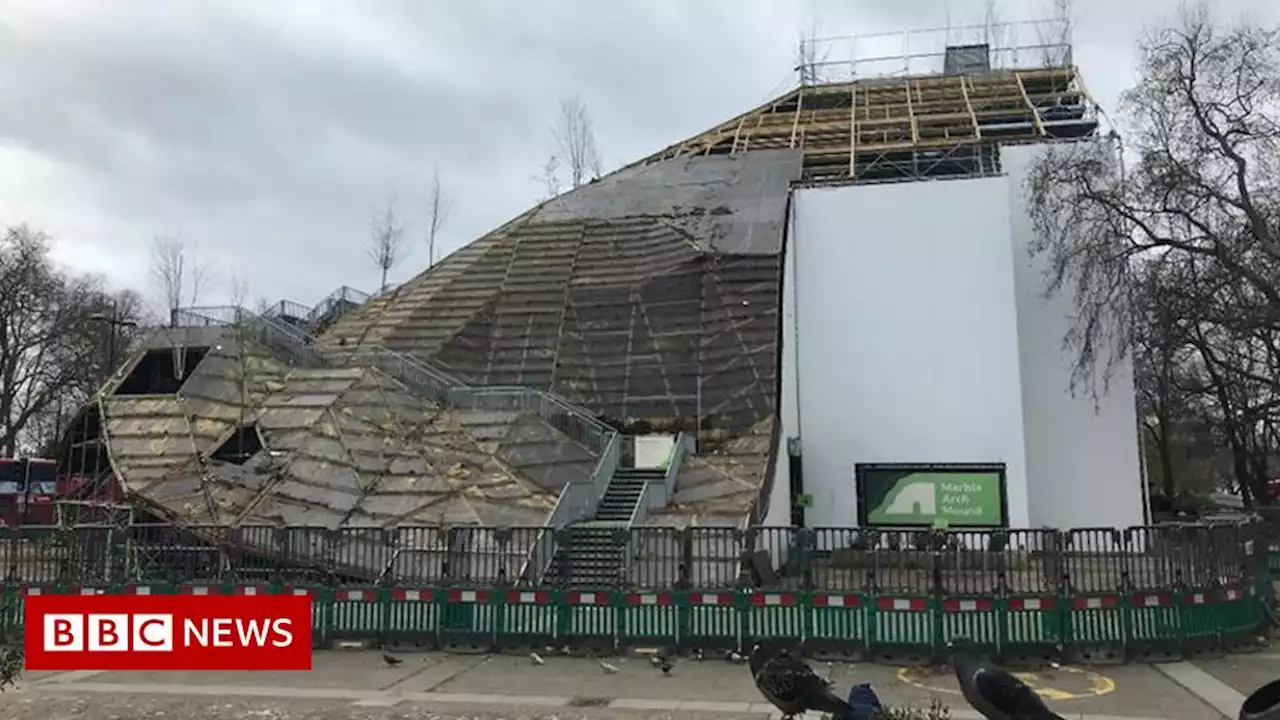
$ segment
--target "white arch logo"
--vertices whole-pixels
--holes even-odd
[[[935,515],[937,511],[937,495],[935,483],[931,479],[911,481],[896,488],[896,493],[885,509],[883,513],[894,515]]]

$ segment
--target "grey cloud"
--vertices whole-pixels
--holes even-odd
[[[911,2],[748,0],[502,0],[362,2],[186,0],[178,13],[171,3],[17,0],[0,20],[0,143],[60,163],[59,192],[24,192],[0,206],[4,221],[34,222],[72,246],[89,242],[127,248],[107,254],[138,257],[152,234],[177,229],[217,257],[225,275],[233,268],[245,275],[254,294],[314,300],[342,283],[370,288],[376,276],[363,255],[370,214],[394,190],[414,241],[396,279],[404,279],[424,265],[423,208],[433,166],[439,166],[457,201],[443,240],[447,250],[458,247],[528,207],[541,191],[531,178],[549,151],[548,130],[559,96],[577,92],[591,107],[607,164],[619,166],[722,121],[791,87],[797,33],[814,18],[829,35],[941,25],[948,14],[941,0]],[[1096,94],[1106,101],[1126,82],[1130,46],[1142,23],[1169,3],[1139,0],[1126,4],[1080,0],[1081,62]],[[0,167],[0,187],[16,187],[29,167],[19,160]],[[982,3],[950,3],[952,20],[981,17]],[[90,232],[82,218],[105,218]]]

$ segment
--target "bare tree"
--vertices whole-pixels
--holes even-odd
[[[533,176],[533,179],[542,185],[545,193],[545,199],[551,199],[559,195],[561,184],[559,176],[559,158],[554,153],[539,167],[539,173]]]
[[[820,83],[818,69],[821,62],[826,60],[825,56],[820,57],[818,44],[819,34],[819,25],[816,18],[812,18],[808,27],[799,30],[797,48],[797,69],[802,87]]]
[[[439,169],[435,168],[433,172],[433,177],[428,208],[428,228],[427,232],[428,254],[428,267],[434,266],[436,255],[436,243],[439,232],[447,222],[453,203],[452,199],[442,184]]]
[[[384,210],[373,217],[368,255],[380,272],[380,291],[387,289],[388,274],[400,260],[404,241],[404,227],[397,217],[395,209],[395,197],[389,198]]]
[[[1097,392],[1096,377],[1105,379],[1118,362],[1134,353],[1137,372],[1156,375],[1138,379],[1139,389],[1146,385],[1145,417],[1171,439],[1175,422],[1199,428],[1197,442],[1211,437],[1247,499],[1267,500],[1267,483],[1280,455],[1280,286],[1280,185],[1274,181],[1280,166],[1280,31],[1246,24],[1219,27],[1202,7],[1186,9],[1179,24],[1156,31],[1139,44],[1139,82],[1123,96],[1124,143],[1117,134],[1108,141],[1054,146],[1040,156],[1028,181],[1029,209],[1039,238],[1033,250],[1049,257],[1050,292],[1069,292],[1078,312],[1064,343],[1076,358],[1076,381]]]
[[[150,249],[151,275],[171,324],[176,322],[177,310],[184,305],[197,306],[211,279],[210,267],[200,259],[197,246],[186,244],[177,234],[167,233],[154,237]]]
[[[22,226],[8,229],[0,239],[0,452],[11,457],[22,447],[34,451],[48,438],[41,436],[40,420],[56,410],[61,400],[67,409],[68,401],[98,388],[109,360],[103,356],[103,329],[94,316],[113,303],[98,277],[63,274],[49,259],[49,238],[42,233]]]
[[[247,378],[249,370],[248,356],[249,356],[247,324],[251,321],[251,317],[245,307],[249,297],[248,283],[240,273],[232,273],[230,288],[232,304],[237,309],[234,328],[236,353],[238,368],[238,383],[240,415],[240,424],[243,425],[247,408],[249,392]]]
[[[105,289],[96,289],[83,295],[84,306],[79,313],[84,318],[69,325],[57,344],[60,349],[55,355],[60,363],[65,361],[65,383],[55,399],[31,415],[18,438],[18,444],[25,452],[44,455],[50,454],[50,448],[70,425],[82,405],[90,399],[133,352],[148,325],[154,324],[155,318],[148,314],[142,296],[134,290],[109,291]],[[86,278],[87,282],[97,287],[98,281],[94,278]]]
[[[599,178],[602,173],[602,162],[599,152],[592,119],[584,102],[577,95],[564,98],[560,101],[558,117],[552,127],[552,134],[555,150],[552,159],[558,163],[563,162],[567,167],[571,188],[577,188],[591,180]]]

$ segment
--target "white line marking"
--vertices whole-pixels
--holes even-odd
[[[73,683],[89,679],[107,671],[98,670],[82,670],[80,671],[68,671],[59,673],[30,683],[32,685]]]
[[[358,700],[351,703],[352,707],[391,707],[404,700],[401,698],[367,698],[362,700]]]
[[[1158,672],[1184,688],[1226,718],[1236,718],[1245,698],[1243,694],[1219,680],[1207,672],[1189,662],[1156,663],[1153,666]]]

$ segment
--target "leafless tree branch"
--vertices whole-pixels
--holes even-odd
[[[576,95],[561,99],[557,119],[551,128],[555,151],[552,160],[566,163],[571,187],[576,188],[591,180],[599,178],[602,173],[602,163],[595,134],[593,121],[584,102]]]
[[[448,220],[453,204],[453,200],[442,184],[439,170],[437,167],[433,172],[433,176],[428,209],[428,230],[427,234],[428,252],[428,267],[435,265],[437,241],[438,234]]]
[[[212,278],[211,268],[200,259],[198,247],[185,243],[176,233],[165,233],[154,238],[150,247],[150,272],[163,306],[172,322],[176,321],[176,311],[185,305],[192,306],[198,305]]]
[[[100,277],[72,275],[59,270],[49,258],[49,238],[42,233],[23,226],[8,229],[0,239],[0,452],[12,456],[20,450],[37,453],[59,426],[63,416],[99,387],[115,360],[107,351],[113,341],[124,347],[132,337],[126,332],[118,333],[121,323],[105,322],[108,318],[122,320],[140,309],[136,293],[114,294],[107,291]]]
[[[1076,357],[1076,384],[1107,374],[1128,356],[1133,358],[1148,444],[1155,446],[1161,484],[1167,493],[1175,488],[1175,448],[1194,446],[1202,456],[1222,457],[1225,470],[1248,499],[1266,502],[1280,456],[1277,444],[1280,397],[1280,176],[1280,30],[1246,24],[1216,25],[1204,5],[1186,7],[1178,23],[1152,32],[1139,45],[1139,81],[1122,98],[1126,135],[1105,141],[1056,146],[1042,154],[1027,182],[1029,206],[1038,238],[1033,250],[1049,257],[1049,291],[1070,293],[1078,313],[1063,345]]]
[[[395,209],[395,199],[393,195],[387,202],[384,210],[374,216],[372,223],[368,255],[380,272],[380,290],[385,290],[388,285],[388,275],[401,258],[404,241],[404,227],[398,218]]]

